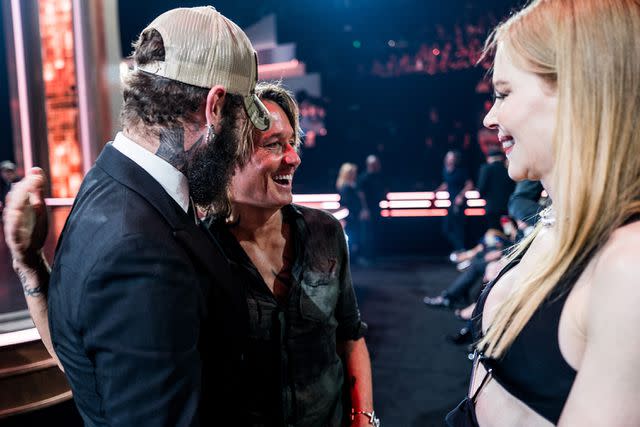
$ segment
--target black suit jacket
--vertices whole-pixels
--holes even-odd
[[[503,162],[497,161],[493,163],[483,164],[480,169],[477,187],[482,197],[486,200],[486,208],[487,213],[496,214],[506,214],[509,198],[515,187],[515,182],[509,177],[506,165]]]
[[[53,343],[70,382],[78,408],[87,425],[134,426],[194,426],[200,424],[199,418],[209,419],[225,401],[218,399],[219,391],[228,377],[212,375],[202,364],[235,363],[242,358],[242,338],[246,320],[246,302],[232,282],[228,262],[216,242],[188,216],[149,174],[108,144],[84,180],[59,240],[52,271],[49,294],[49,317]],[[224,357],[216,355],[216,348],[227,347]],[[239,391],[225,389],[225,396]]]

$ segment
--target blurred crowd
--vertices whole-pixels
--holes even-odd
[[[421,43],[417,48],[412,50],[396,49],[384,60],[375,59],[371,67],[371,74],[380,77],[393,77],[406,74],[423,73],[431,75],[473,67],[480,61],[484,42],[487,34],[487,29],[493,27],[493,18],[488,19],[462,25],[456,24],[451,28],[447,29],[442,25],[437,25],[432,40]],[[482,61],[482,68],[489,69],[489,61]],[[396,41],[390,40],[388,45],[392,48],[396,48]]]

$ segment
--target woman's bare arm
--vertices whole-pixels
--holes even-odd
[[[595,267],[591,294],[586,312],[586,324],[587,342],[577,376],[559,422],[558,426],[602,426],[621,427],[640,425],[640,406],[637,401],[640,396],[640,334],[637,329],[640,322],[640,264],[637,259],[640,248],[640,223],[634,223],[618,230],[603,249]]]

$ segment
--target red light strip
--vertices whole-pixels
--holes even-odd
[[[466,216],[482,216],[486,214],[486,213],[485,209],[481,208],[466,208],[464,212]]]

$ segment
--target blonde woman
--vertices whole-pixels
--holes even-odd
[[[357,257],[359,251],[360,219],[368,219],[368,215],[367,206],[364,194],[357,186],[358,167],[353,163],[343,163],[340,168],[336,182],[336,189],[340,196],[340,203],[350,211],[345,221],[345,232],[348,237],[350,251],[353,259]]]
[[[640,426],[640,333],[640,297],[638,253],[640,246],[640,135],[636,125],[640,111],[640,3],[636,0],[537,0],[495,29],[487,44],[487,52],[495,54],[493,77],[496,101],[485,119],[485,127],[496,129],[509,159],[509,175],[516,180],[541,180],[554,203],[533,234],[515,249],[508,264],[482,294],[474,314],[478,350],[467,398],[446,417],[449,426]]]

